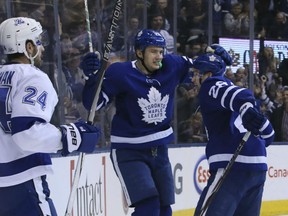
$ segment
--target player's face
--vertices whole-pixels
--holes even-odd
[[[208,72],[204,73],[201,77],[201,83],[202,83],[208,78],[212,76],[212,73],[211,72]]]
[[[288,104],[288,90],[284,90],[283,93],[283,97],[284,103]]]
[[[162,61],[163,57],[163,52],[164,52],[163,48],[154,46],[150,46],[145,49],[144,56],[143,55],[144,62],[146,66],[150,71],[154,71],[160,68],[160,64],[158,64]]]

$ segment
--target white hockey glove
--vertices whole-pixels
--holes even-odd
[[[62,138],[61,140],[63,144],[63,148],[61,154],[66,157],[69,153],[76,151],[87,153],[89,153],[93,152],[99,139],[100,135],[100,130],[96,127],[92,125],[86,123],[82,121],[77,121],[79,122],[72,123],[65,125],[61,125],[60,128],[62,134]]]

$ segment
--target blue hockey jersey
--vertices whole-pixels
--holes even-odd
[[[102,108],[115,98],[116,113],[113,118],[111,132],[111,142],[112,148],[141,148],[167,144],[171,142],[173,138],[173,131],[170,125],[173,116],[174,96],[176,86],[181,82],[188,80],[190,69],[192,65],[192,60],[185,57],[174,55],[165,55],[162,61],[163,66],[151,75],[145,75],[136,68],[135,61],[123,62],[116,62],[109,66],[105,74],[99,99],[97,109]],[[88,81],[84,87],[83,96],[83,103],[86,108],[90,109],[94,95],[95,84]]]
[[[213,76],[206,79],[201,85],[198,97],[201,111],[208,136],[208,141],[206,149],[206,154],[208,162],[209,162],[210,170],[214,170],[220,168],[225,168],[241,141],[246,131],[242,124],[242,120],[239,114],[239,110],[244,103],[249,102],[255,105],[255,99],[251,91],[248,89],[236,86],[227,78],[220,76]],[[267,170],[266,157],[266,147],[274,140],[274,131],[269,121],[267,120],[263,127],[263,133],[259,136],[251,135],[247,142],[244,146],[233,167],[237,169],[245,168],[259,170]]]

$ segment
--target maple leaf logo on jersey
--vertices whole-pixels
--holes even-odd
[[[143,120],[148,123],[154,123],[156,126],[158,122],[162,122],[166,117],[166,109],[169,99],[169,95],[165,95],[162,99],[160,92],[154,87],[151,87],[147,96],[148,96],[148,100],[141,98],[138,99],[138,103],[140,107],[143,112]]]
[[[216,60],[216,57],[214,55],[210,55],[212,56],[209,56],[209,61],[213,61],[212,62]]]

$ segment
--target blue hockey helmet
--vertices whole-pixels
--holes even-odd
[[[212,76],[222,76],[224,73],[226,69],[226,65],[225,63],[220,56],[210,53],[208,53],[198,56],[193,63],[193,68],[195,68],[199,70],[200,72],[200,74],[205,74],[206,72],[210,72],[214,75]]]
[[[166,44],[164,37],[158,32],[153,30],[147,29],[145,29],[138,32],[135,37],[135,50],[139,49],[142,51],[143,51],[149,46],[154,46],[161,47],[165,50]]]

